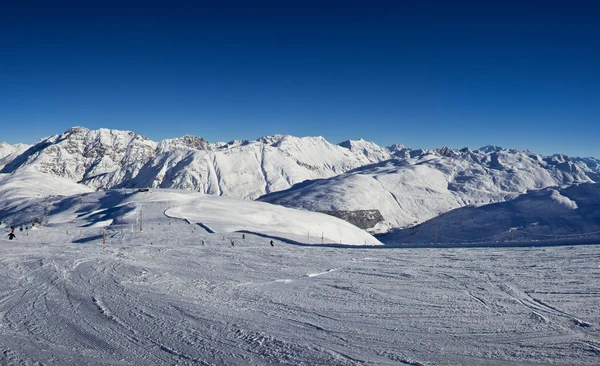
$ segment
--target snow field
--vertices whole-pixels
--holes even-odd
[[[67,241],[89,238],[89,228],[67,233],[64,227],[40,227],[14,241],[0,240],[3,253],[0,268],[0,364],[91,365],[125,364],[130,365],[245,365],[249,364],[316,365],[470,365],[543,364],[596,365],[600,354],[600,303],[600,259],[597,246],[508,249],[361,249],[296,246],[277,241],[272,248],[267,239],[249,234],[243,240],[240,234],[212,234],[178,219],[149,222],[142,233],[121,231],[104,246],[100,237],[72,244]]]

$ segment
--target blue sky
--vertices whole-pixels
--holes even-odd
[[[0,17],[0,141],[31,143],[44,136],[59,133],[74,125],[132,130],[155,140],[191,134],[213,141],[255,138],[271,134],[321,135],[333,142],[362,138],[387,146],[398,141],[410,147],[476,147],[493,144],[538,152],[600,157],[600,2],[594,1],[290,1],[270,2],[162,2],[49,2],[21,1],[3,5]]]

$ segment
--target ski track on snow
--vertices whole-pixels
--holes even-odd
[[[0,264],[0,364],[91,365],[218,365],[277,364],[286,365],[462,365],[553,364],[596,365],[600,354],[600,305],[596,299],[600,289],[597,246],[530,248],[433,249],[386,249],[311,247],[280,244],[272,248],[263,237],[242,233],[211,234],[183,220],[167,218],[160,203],[143,204],[146,220],[143,233],[121,230],[115,243],[102,245],[100,239],[77,244],[67,242],[74,237],[94,237],[98,230],[90,228],[67,234],[63,228],[42,227],[16,242],[0,241],[4,252]],[[236,240],[234,248],[229,243],[230,237]]]

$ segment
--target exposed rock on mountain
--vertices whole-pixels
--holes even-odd
[[[286,135],[263,137],[254,141],[235,141],[225,144],[210,144],[200,137],[187,136],[155,142],[133,132],[103,129],[91,130],[81,127],[74,127],[59,135],[48,137],[31,146],[12,147],[8,145],[1,150],[6,156],[1,174],[31,169],[81,183],[95,189],[107,189],[117,187],[153,187],[185,189],[207,193],[253,199],[267,193],[289,188],[294,184],[311,179],[331,177],[372,162],[362,151],[355,154],[352,150],[330,143],[321,137],[297,137]],[[385,150],[367,142],[382,155]]]

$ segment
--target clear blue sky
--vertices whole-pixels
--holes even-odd
[[[384,145],[400,142],[411,147],[479,147],[489,143],[547,154],[558,152],[582,156],[600,156],[600,1],[350,1],[165,1],[159,2],[55,1],[22,1],[4,2],[0,13],[0,141],[31,143],[44,136],[59,133],[74,125],[132,130],[155,140],[191,134],[213,141],[254,138],[271,134],[321,135],[333,142],[362,138]]]

